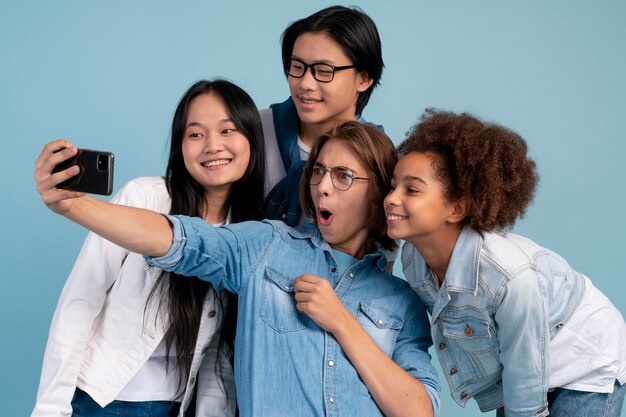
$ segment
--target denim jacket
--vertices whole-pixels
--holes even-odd
[[[439,387],[436,374],[427,351],[431,343],[427,313],[423,305],[404,281],[389,274],[384,269],[386,262],[379,252],[369,254],[351,266],[340,276],[330,246],[323,240],[316,224],[304,224],[295,230],[279,221],[247,222],[216,228],[207,226],[205,222],[182,216],[168,216],[174,227],[174,240],[169,252],[162,258],[146,258],[150,264],[184,275],[192,275],[211,282],[215,287],[237,293],[239,297],[235,360],[235,378],[239,408],[242,416],[381,416],[381,412],[336,339],[296,309],[293,282],[300,275],[310,273],[328,279],[346,308],[354,315],[379,347],[401,367],[425,385],[436,413],[439,408]]]
[[[546,395],[549,381],[549,342],[572,314],[581,299],[585,285],[582,275],[572,269],[563,258],[525,238],[512,234],[480,233],[466,226],[458,238],[442,285],[439,289],[438,281],[415,247],[407,243],[402,249],[402,260],[404,272],[410,285],[424,303],[431,316],[432,323],[431,332],[436,352],[453,397],[462,407],[473,396],[483,412],[504,406],[507,416],[544,416],[548,414]]]
[[[300,121],[293,99],[289,98],[283,102],[271,105],[274,129],[281,159],[285,168],[286,176],[274,186],[267,196],[268,218],[282,221],[291,226],[297,226],[302,216],[302,212],[300,204],[300,184],[307,160],[301,160],[297,140]],[[367,123],[360,115],[357,120],[362,123]],[[383,131],[383,126],[377,125]]]

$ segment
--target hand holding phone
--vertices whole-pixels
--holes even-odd
[[[67,189],[69,190],[102,195],[111,195],[113,188],[114,160],[114,155],[110,152],[85,149],[79,149],[76,155],[56,165],[52,172],[55,173],[66,169],[74,165],[79,165],[80,171],[78,174],[57,185],[57,188]]]

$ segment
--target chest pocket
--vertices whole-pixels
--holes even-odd
[[[442,319],[442,327],[443,335],[457,357],[460,370],[466,378],[484,377],[500,371],[500,363],[496,340],[492,336],[492,332],[488,321],[486,321],[471,317],[454,318],[446,317]]]
[[[263,321],[276,331],[280,333],[284,333],[298,331],[306,328],[310,321],[308,317],[298,312],[296,308],[293,279],[286,275],[272,268],[267,267],[264,274],[259,315]]]
[[[396,341],[399,333],[403,326],[404,322],[401,317],[392,311],[383,307],[371,303],[361,302],[359,306],[359,310],[357,314],[357,319],[364,329],[370,336],[378,346],[382,350],[390,357],[392,356]]]

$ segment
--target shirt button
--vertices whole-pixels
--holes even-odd
[[[328,366],[331,367],[333,367],[335,363],[334,362],[333,360],[329,360],[328,362]]]
[[[191,377],[189,382],[191,383],[189,384],[194,384],[196,379],[195,377]]]
[[[287,217],[286,213],[284,213],[281,215],[282,219],[285,219]]]
[[[383,323],[383,320],[380,319],[376,322],[380,325],[383,325],[384,321]]]
[[[351,278],[354,276],[352,272],[350,272],[349,275]]]
[[[468,325],[467,325],[465,329],[465,335],[468,337],[470,337],[474,335],[473,329]]]
[[[447,344],[444,343],[440,343],[438,347],[439,347],[439,350],[445,350],[443,349],[447,348]]]
[[[337,272],[337,268],[335,267],[334,266],[331,270],[332,273],[336,273]]]
[[[460,397],[462,400],[466,398],[468,396],[467,393],[463,392],[460,394]]]
[[[456,368],[451,368],[449,373],[450,375],[454,375],[458,372]]]
[[[214,310],[210,310],[208,313],[208,317],[210,318],[214,318],[216,315],[216,311]]]
[[[335,401],[334,397],[329,397],[328,401],[331,403],[334,403]]]
[[[204,354],[206,353],[209,347],[209,345],[205,345],[202,350],[201,353]]]

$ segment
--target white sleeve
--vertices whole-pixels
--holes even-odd
[[[93,233],[89,233],[60,296],[51,324],[43,362],[36,404],[31,417],[50,416],[71,416],[72,412],[71,404],[83,358],[86,343],[92,333],[92,327],[104,304],[108,290],[115,281],[125,259],[129,252]],[[132,181],[127,184],[113,197],[112,202],[139,207],[154,208],[154,196],[147,194],[142,182]]]

